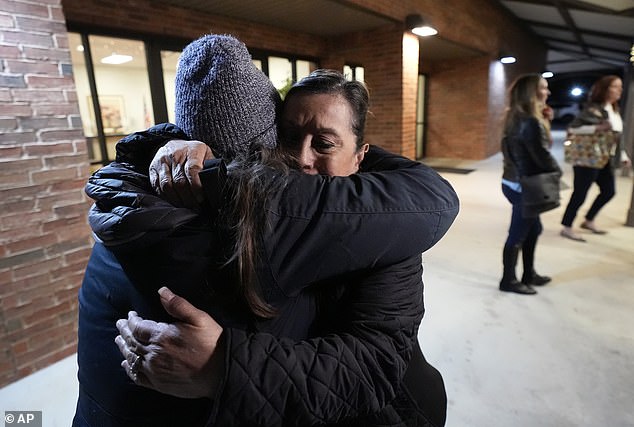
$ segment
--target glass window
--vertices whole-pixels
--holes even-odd
[[[73,68],[73,72],[79,104],[79,110],[82,121],[83,131],[86,138],[88,155],[91,163],[100,163],[104,160],[100,147],[96,128],[90,118],[94,116],[94,110],[92,104],[88,102],[91,98],[91,94],[87,68],[84,53],[85,47],[82,42],[80,34],[74,33],[69,33],[69,46]]]
[[[343,74],[346,79],[351,81],[354,80],[364,82],[364,67],[348,65],[344,65],[343,70]]]
[[[154,124],[152,105],[144,45],[142,41],[90,35],[89,39],[99,104],[101,109],[101,119],[104,133],[106,137],[107,153],[110,160],[115,157],[115,144],[123,136],[129,133],[144,129]],[[96,121],[93,113],[86,125],[93,134],[96,130]],[[92,99],[80,100],[80,103],[92,103]]]
[[[166,50],[161,50],[161,61],[163,73],[163,78],[169,122],[174,123],[175,121],[175,81],[177,65],[181,52]]]
[[[296,80],[298,81],[307,76],[313,71],[318,68],[317,63],[311,61],[301,60],[296,60]]]
[[[364,67],[357,66],[359,67],[355,67],[355,80],[359,81],[364,82]]]
[[[270,56],[268,59],[268,64],[269,78],[278,90],[283,90],[290,86],[293,82],[293,71],[292,62],[286,58]]]
[[[175,79],[181,51],[179,43],[166,43],[152,40],[146,41],[88,34],[69,33],[71,55],[81,118],[91,164],[96,168],[113,160],[116,155],[115,147],[120,138],[130,133],[146,129],[154,124],[156,111],[158,120],[175,121]],[[317,62],[263,54],[253,60],[254,65],[266,74],[283,97],[294,81],[303,78],[318,67]],[[151,71],[147,69],[146,48],[152,63],[157,63]],[[160,56],[160,67],[157,62]]]

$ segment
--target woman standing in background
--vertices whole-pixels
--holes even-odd
[[[542,112],[550,92],[547,81],[538,74],[528,74],[519,77],[511,86],[509,93],[509,103],[504,120],[504,133],[502,141],[502,149],[504,160],[504,170],[502,180],[502,192],[512,205],[512,216],[507,238],[503,251],[503,276],[499,285],[500,291],[511,292],[522,294],[535,294],[536,290],[531,286],[542,286],[551,281],[550,277],[537,274],[534,268],[534,257],[537,240],[543,229],[538,212],[527,213],[524,207],[520,177],[561,170],[549,150],[551,140],[549,123]],[[515,270],[520,250],[522,252],[523,270],[521,282],[517,279]]]
[[[560,234],[564,237],[576,241],[585,242],[585,238],[573,232],[572,225],[579,209],[586,199],[589,189],[593,182],[598,185],[600,191],[587,213],[580,227],[590,231],[594,234],[605,234],[606,231],[598,229],[595,224],[594,219],[602,207],[615,195],[615,187],[614,168],[620,163],[626,166],[632,164],[626,152],[617,145],[614,157],[603,168],[599,169],[583,166],[573,165],[574,176],[573,191],[561,222],[563,228]],[[618,102],[621,97],[623,86],[622,80],[617,75],[607,75],[595,82],[591,89],[589,96],[589,102],[583,110],[571,123],[568,132],[575,134],[592,134],[601,132],[612,131],[617,133],[616,138],[619,139],[623,129],[623,122],[619,112]]]

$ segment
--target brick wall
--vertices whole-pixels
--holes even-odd
[[[0,11],[0,308],[0,340],[2,344],[0,356],[0,387],[75,352],[76,344],[77,293],[92,242],[86,220],[88,203],[82,189],[89,171],[85,142],[81,129],[64,19],[59,1],[20,1],[2,0]]]
[[[479,56],[428,64],[423,61],[421,65],[428,77],[429,87],[426,156],[468,159],[483,159],[499,152],[500,125],[505,106],[506,88],[520,73],[541,71],[545,63],[545,46],[536,43],[526,31],[520,27],[509,13],[490,0],[447,0],[442,7],[433,7],[432,0],[421,2],[429,6],[428,12],[443,38],[482,52]],[[502,66],[497,60],[499,50],[515,52],[520,58],[517,64]]]

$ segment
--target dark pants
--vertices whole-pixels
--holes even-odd
[[[502,185],[502,192],[507,199],[512,205],[512,212],[511,221],[505,246],[521,246],[526,241],[536,241],[543,229],[539,216],[530,218],[523,217],[522,212],[522,193],[514,191],[508,185]]]
[[[611,165],[608,163],[604,168],[599,169],[577,166],[573,166],[574,176],[573,192],[566,208],[561,224],[568,227],[571,227],[579,209],[586,199],[590,186],[595,182],[599,186],[600,192],[589,209],[585,217],[588,221],[592,221],[601,209],[615,194],[615,183],[614,174]]]
[[[522,215],[522,193],[518,192],[503,184],[502,191],[506,198],[512,205],[512,214],[507,239],[505,243],[503,254],[503,261],[504,271],[502,280],[505,282],[512,282],[517,280],[515,270],[518,252],[521,249],[523,265],[523,273],[522,280],[532,277],[535,273],[534,266],[534,262],[535,250],[538,238],[542,231],[543,227],[539,216],[529,218]]]

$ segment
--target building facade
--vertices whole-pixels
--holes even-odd
[[[545,61],[545,47],[534,41],[495,0],[400,0],[320,0],[319,4],[366,16],[375,24],[360,30],[350,21],[350,31],[339,25],[335,31],[298,31],[274,22],[256,22],[176,5],[196,2],[166,2],[146,0],[0,0],[0,341],[0,387],[76,352],[77,293],[93,241],[86,219],[90,202],[82,191],[90,172],[113,158],[112,148],[119,136],[171,118],[173,76],[178,52],[186,43],[208,32],[233,34],[245,43],[260,66],[280,88],[316,67],[346,70],[367,83],[373,100],[367,130],[367,141],[411,158],[436,157],[482,159],[498,152],[501,117],[508,85],[520,72],[540,72]],[[103,65],[98,56],[110,44],[137,51],[142,60],[122,71],[111,64]],[[405,25],[405,17],[417,13],[432,21],[441,38],[436,42],[414,36]],[[515,51],[519,62],[505,67],[496,60],[502,49]],[[293,5],[291,0],[264,3]]]

